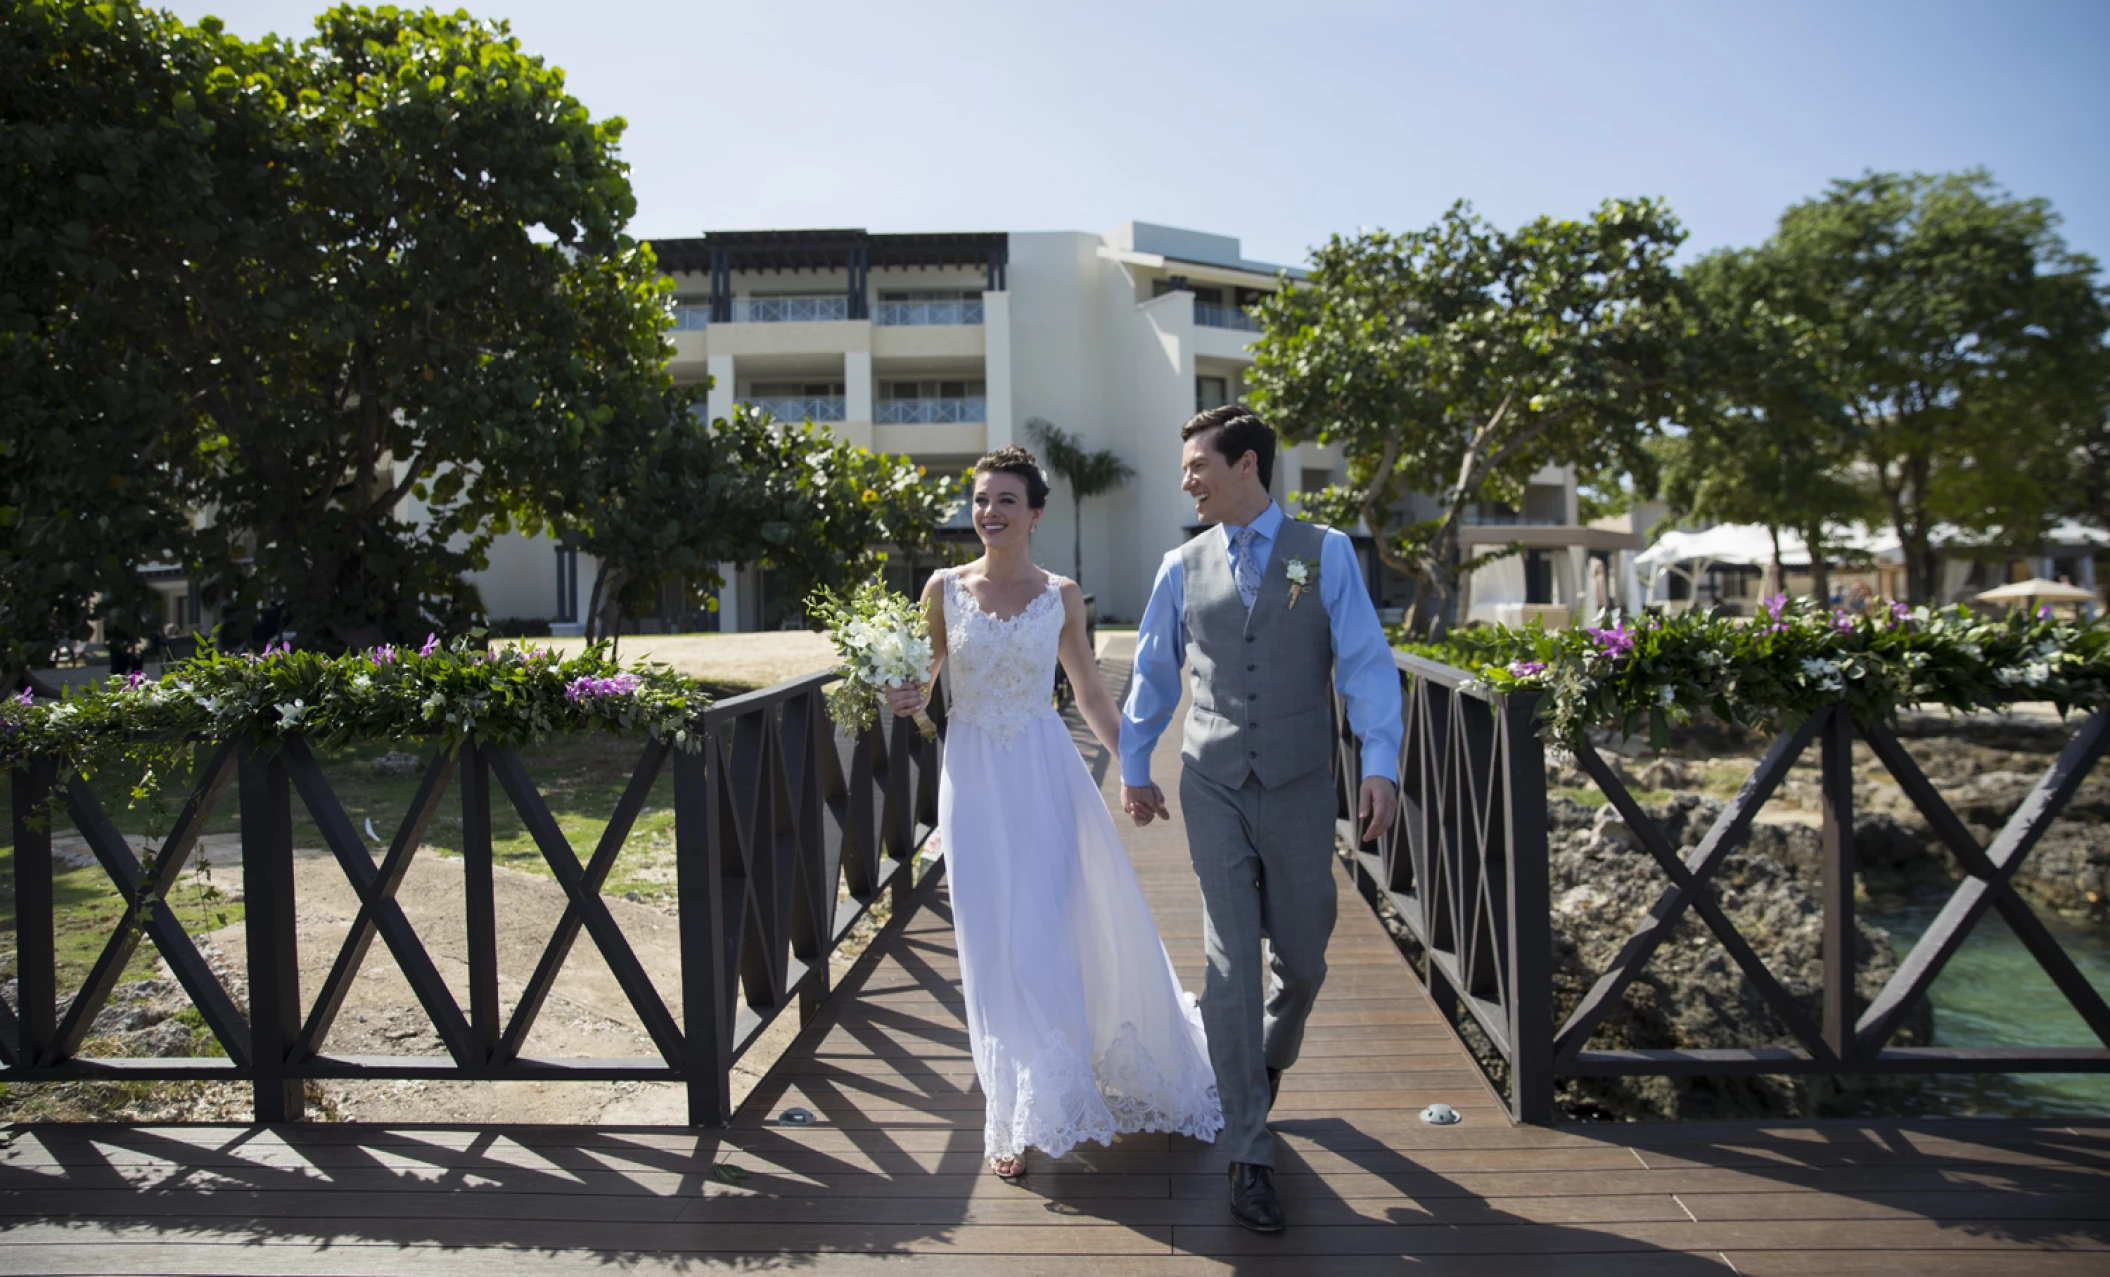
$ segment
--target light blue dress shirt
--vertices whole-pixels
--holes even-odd
[[[1349,537],[1337,530],[1324,530],[1317,591],[1329,618],[1337,686],[1346,700],[1350,727],[1361,742],[1364,775],[1395,781],[1403,730],[1400,679],[1374,606],[1362,584],[1361,569]],[[1123,784],[1145,787],[1151,783],[1150,758],[1181,697],[1181,673],[1185,660],[1183,628],[1184,584],[1180,550],[1165,554],[1139,628],[1133,682],[1122,712],[1120,750]],[[1266,569],[1286,514],[1273,502],[1250,526],[1258,538],[1253,548],[1259,570]],[[1238,565],[1233,526],[1223,525],[1199,535],[1217,537],[1229,558],[1234,580]]]

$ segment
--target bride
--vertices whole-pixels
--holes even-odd
[[[936,669],[950,659],[952,695],[938,798],[973,1062],[986,1099],[985,1148],[993,1172],[1012,1182],[1024,1174],[1028,1146],[1060,1158],[1079,1142],[1139,1131],[1173,1132],[1212,1141],[1223,1122],[1203,1028],[1193,998],[1182,991],[1108,810],[1051,700],[1058,655],[1088,727],[1110,754],[1118,751],[1119,720],[1087,640],[1085,608],[1079,587],[1032,564],[1029,535],[1042,514],[1049,487],[1031,453],[1012,445],[982,457],[973,470],[972,514],[986,554],[970,564],[933,575],[924,593]],[[895,714],[912,714],[925,700],[928,682],[889,696]]]

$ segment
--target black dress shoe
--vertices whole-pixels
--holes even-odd
[[[1266,1072],[1270,1097],[1270,1110],[1278,1097],[1282,1078],[1285,1070],[1272,1067],[1268,1067]]]
[[[1231,1212],[1237,1223],[1257,1233],[1271,1234],[1284,1230],[1285,1221],[1271,1178],[1271,1168],[1262,1165],[1233,1162],[1229,1167]]]

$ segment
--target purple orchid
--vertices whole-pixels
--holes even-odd
[[[1835,610],[1833,621],[1833,627],[1843,633],[1851,633],[1854,628],[1854,620],[1851,614],[1843,609]]]
[[[142,686],[145,681],[143,673],[137,670],[133,670],[127,674],[126,685],[128,690],[136,690]]]
[[[385,644],[368,651],[368,658],[377,668],[395,663],[399,658],[399,653],[393,645]]]
[[[622,673],[608,678],[597,678],[585,675],[579,676],[566,685],[565,694],[567,700],[574,704],[583,704],[590,700],[627,696],[639,691],[643,681],[637,674]]]
[[[34,704],[34,694],[31,688],[26,687],[14,698],[19,705],[31,708]]]
[[[436,632],[429,632],[428,637],[418,654],[422,657],[431,657],[439,648],[440,644]]]
[[[1545,663],[1536,661],[1520,660],[1512,662],[1507,668],[1507,672],[1513,677],[1522,678],[1534,676],[1543,672],[1546,668]]]
[[[1586,635],[1596,643],[1601,654],[1617,659],[1631,654],[1634,646],[1634,635],[1623,623],[1618,626],[1586,629]]]
[[[2045,603],[2040,606],[2037,615],[2040,620],[2051,620],[2054,616],[2054,610],[2053,605],[2049,603]]]

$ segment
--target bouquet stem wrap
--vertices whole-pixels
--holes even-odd
[[[912,716],[912,720],[926,740],[934,740],[937,735],[937,729],[935,724],[924,709],[919,707]]]

